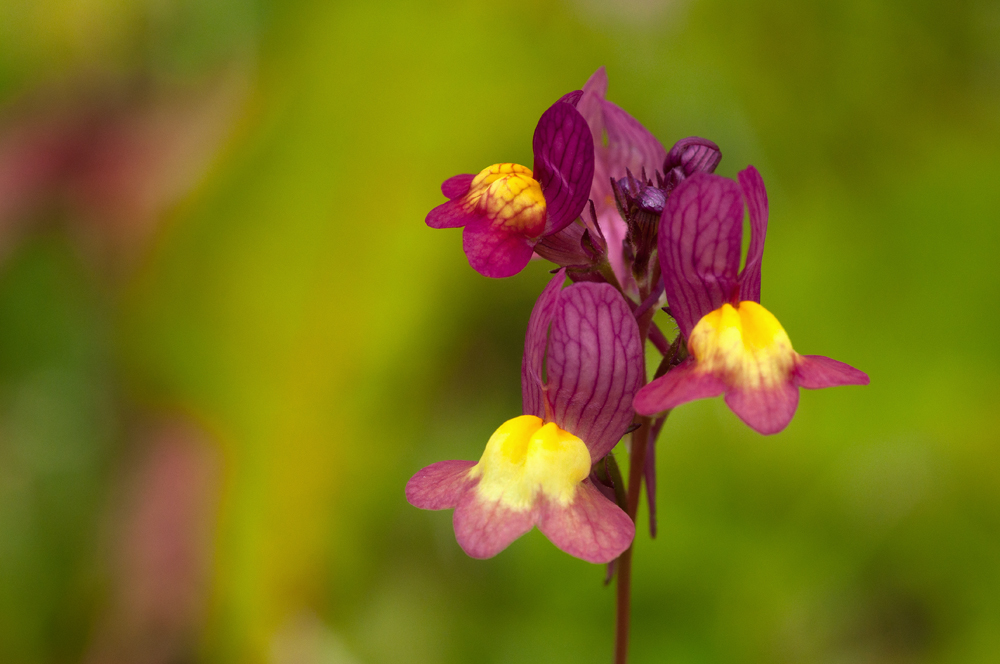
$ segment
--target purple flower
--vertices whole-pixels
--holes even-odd
[[[779,432],[789,423],[798,405],[799,387],[812,389],[851,384],[869,384],[868,375],[848,365],[822,356],[798,355],[778,320],[760,304],[761,267],[768,213],[767,195],[761,176],[752,165],[739,174],[739,182],[704,173],[695,173],[678,184],[668,199],[659,226],[658,249],[668,304],[691,353],[686,360],[640,390],[633,403],[637,412],[650,416],[696,399],[725,395],[726,404],[748,425],[764,435]],[[745,200],[749,209],[751,236],[744,271],[739,272]]]
[[[455,175],[442,183],[442,192],[451,200],[431,210],[425,222],[433,228],[463,227],[463,247],[471,266],[487,277],[505,277],[514,275],[524,268],[530,260],[535,245],[543,238],[558,232],[579,217],[587,202],[594,171],[594,146],[587,123],[574,106],[582,94],[578,91],[564,96],[544,113],[537,124],[533,138],[534,170],[512,163],[493,164],[476,174]]]
[[[455,509],[453,522],[458,543],[472,558],[491,558],[536,525],[559,549],[589,562],[604,563],[615,559],[631,544],[635,526],[624,511],[602,493],[590,479],[591,467],[611,450],[632,422],[631,401],[643,382],[643,356],[638,327],[621,295],[608,284],[581,282],[562,290],[566,270],[560,270],[538,299],[529,320],[522,366],[523,414],[502,424],[489,440],[480,461],[442,461],[422,469],[407,483],[406,496],[411,505],[426,509]]]
[[[596,156],[593,182],[589,193],[595,205],[599,225],[609,247],[609,260],[616,276],[624,288],[632,281],[621,248],[628,229],[619,214],[615,202],[611,182],[625,177],[627,169],[638,175],[645,172],[651,175],[663,166],[667,153],[658,140],[634,118],[615,104],[605,99],[608,86],[608,79],[605,67],[600,67],[590,78],[585,85],[577,108],[586,120],[591,130]]]

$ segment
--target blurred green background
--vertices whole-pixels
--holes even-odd
[[[827,354],[869,372],[871,386],[803,393],[799,413],[785,432],[765,439],[742,425],[718,399],[683,406],[667,421],[658,449],[660,535],[653,541],[641,522],[635,561],[633,662],[923,663],[1000,661],[1000,319],[1000,5],[993,1],[849,0],[838,2],[687,0],[548,0],[524,4],[283,2],[224,0],[2,0],[0,9],[0,662],[264,663],[607,662],[612,658],[613,590],[603,586],[604,570],[561,554],[535,530],[489,562],[466,559],[453,540],[449,515],[407,506],[402,487],[413,472],[438,459],[477,458],[496,425],[520,412],[519,366],[524,327],[550,266],[537,262],[513,279],[489,281],[468,268],[457,231],[431,231],[422,223],[445,178],[501,161],[531,163],[530,136],[542,110],[605,64],[611,81],[609,95],[665,143],[700,134],[722,146],[724,176],[754,163],[765,177],[772,206],[762,294],[801,352]]]

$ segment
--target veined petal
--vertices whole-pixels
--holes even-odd
[[[632,420],[632,400],[644,380],[643,354],[637,325],[628,306],[618,292],[608,284],[577,283],[562,292],[554,314],[547,355],[547,396],[553,419],[557,424],[585,441],[593,458],[598,460],[614,447]]]
[[[488,219],[478,218],[467,223],[463,232],[463,249],[473,269],[485,276],[493,278],[501,278],[515,275],[527,265],[533,252],[533,243],[522,235],[495,228]]]
[[[796,384],[801,387],[809,389],[819,389],[829,387],[845,385],[866,385],[870,382],[867,374],[845,363],[837,361],[827,357],[815,355],[800,355],[794,371]]]
[[[533,138],[534,164],[534,176],[541,185],[547,208],[547,218],[544,230],[545,235],[557,232],[579,216],[587,202],[594,174],[594,146],[588,125],[573,104],[559,100],[543,114],[536,127]]]
[[[625,266],[621,248],[627,229],[616,208],[610,182],[612,178],[617,181],[626,176],[627,170],[638,175],[644,171],[650,176],[663,165],[666,153],[661,143],[640,123],[619,107],[605,99],[608,83],[605,67],[601,67],[587,81],[577,107],[590,127],[595,150],[595,171],[590,196],[595,205],[598,221],[608,243],[608,258],[620,283],[625,287],[633,278]]]
[[[737,386],[727,391],[725,397],[726,404],[746,424],[764,436],[780,432],[789,424],[795,413],[799,400],[799,392],[793,381],[788,380],[771,385],[759,385],[755,387]]]
[[[442,204],[432,209],[426,217],[425,222],[429,227],[438,229],[463,227],[478,220],[481,216],[472,211],[470,211],[460,198]]]
[[[474,174],[460,174],[452,177],[443,182],[441,186],[442,193],[449,199],[460,198],[468,193],[475,176]]]
[[[635,525],[625,512],[603,495],[588,479],[581,483],[573,501],[565,505],[546,500],[540,507],[537,524],[542,533],[559,548],[573,556],[592,563],[603,564],[615,559],[628,548],[634,538]]]
[[[634,400],[634,408],[639,414],[651,416],[694,400],[719,396],[727,390],[727,384],[713,372],[700,371],[693,357],[689,358],[679,365],[643,387],[637,394]]]
[[[453,525],[457,542],[466,554],[473,558],[482,559],[493,557],[503,550],[514,541],[532,529],[536,519],[535,510],[518,511],[510,509],[499,501],[486,499],[473,490],[463,494],[453,516]]]
[[[546,415],[542,379],[542,370],[550,326],[565,278],[565,269],[560,269],[544,289],[533,307],[526,332],[524,353],[522,359],[522,388],[523,412],[543,419]]]
[[[698,172],[681,182],[669,197],[661,219],[658,239],[659,255],[668,303],[682,333],[687,338],[696,323],[705,315],[737,296],[743,219],[743,201],[741,191],[735,182],[724,177]]]
[[[751,165],[738,174],[739,183],[748,206],[751,231],[751,235],[744,269],[740,276],[740,300],[748,300],[760,302],[762,260],[768,220],[768,200],[763,180],[758,171]]]
[[[406,498],[411,505],[424,509],[437,510],[454,508],[458,503],[462,493],[468,486],[471,481],[468,475],[475,462],[461,460],[440,461],[420,470],[410,479],[406,486]]]

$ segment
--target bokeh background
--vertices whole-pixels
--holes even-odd
[[[607,662],[611,659],[613,596],[601,569],[563,555],[535,531],[489,562],[466,559],[453,540],[449,516],[408,507],[402,489],[412,472],[438,459],[476,458],[497,424],[520,412],[519,361],[528,314],[548,275],[543,262],[506,281],[481,278],[464,261],[458,231],[432,231],[422,224],[446,177],[500,161],[531,162],[530,135],[541,111],[604,64],[612,80],[609,95],[669,145],[696,134],[720,144],[724,176],[753,163],[763,174],[772,201],[763,295],[802,353],[825,353],[868,371],[872,385],[804,393],[798,415],[785,432],[765,439],[743,426],[718,399],[687,405],[670,416],[658,446],[659,536],[637,536],[633,662],[850,663],[996,662],[1000,656],[1000,259],[1000,5],[991,0],[745,0],[543,0],[528,4],[197,0],[1,0],[0,31],[0,661],[16,664],[67,662],[345,664],[465,662]]]

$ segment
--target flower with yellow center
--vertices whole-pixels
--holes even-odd
[[[469,555],[479,558],[491,557],[536,525],[558,547],[576,557],[595,563],[610,562],[629,546],[635,533],[633,521],[590,479],[591,467],[608,453],[632,422],[631,402],[643,379],[642,352],[637,325],[621,295],[609,284],[579,283],[562,290],[566,270],[560,270],[536,303],[528,327],[522,371],[522,391],[525,413],[502,424],[491,436],[479,461],[442,461],[420,470],[408,483],[406,493],[410,504],[427,509],[455,509],[454,526],[457,541]],[[541,380],[543,363],[546,369],[546,381]]]
[[[699,172],[680,183],[668,198],[659,227],[658,249],[668,302],[690,354],[688,358],[640,390],[633,403],[637,412],[648,415],[664,412],[692,400],[723,395],[728,406],[751,427],[766,435],[785,429],[797,409],[800,387],[813,389],[840,385],[869,383],[867,375],[843,363],[821,356],[798,355],[778,319],[760,304],[761,267],[768,215],[766,192],[760,175],[752,166],[739,173],[739,184],[722,177]],[[745,268],[739,271],[745,201],[749,209],[751,236]]]
[[[543,238],[557,233],[579,217],[587,202],[594,175],[594,144],[588,125],[575,106],[581,93],[571,93],[555,103],[540,118],[533,137],[534,169],[512,163],[497,163],[482,170],[477,174],[461,174],[448,179],[442,185],[442,191],[449,201],[434,208],[425,219],[431,228],[463,228],[463,248],[472,267],[485,276],[506,277],[517,273],[527,265],[536,244]]]

